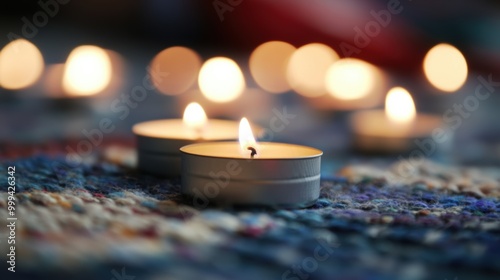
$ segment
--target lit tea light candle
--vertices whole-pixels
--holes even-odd
[[[234,140],[238,138],[237,130],[239,125],[236,121],[208,119],[202,107],[197,103],[190,103],[186,108],[184,112],[183,119],[171,119],[148,121],[134,125],[133,131],[137,138],[138,156],[138,168],[141,170],[163,176],[171,177],[180,175],[181,158],[179,149],[183,146],[199,142],[214,141],[221,141]]]
[[[193,199],[193,205],[197,207],[205,207],[210,203],[217,203],[235,205],[257,205],[288,208],[305,207],[312,205],[319,196],[320,186],[320,167],[322,151],[309,147],[282,143],[256,142],[249,124],[244,117],[240,122],[239,133],[239,142],[216,142],[193,144],[181,148],[182,156],[182,192]]]
[[[372,110],[362,111],[354,113],[351,120],[355,138],[355,145],[359,150],[373,152],[401,152],[408,151],[416,145],[415,141],[421,139],[428,137],[432,134],[433,130],[439,127],[441,123],[439,117],[433,115],[417,113],[413,100],[409,92],[405,89],[401,87],[395,87],[388,92],[385,102],[385,111],[381,110]]]

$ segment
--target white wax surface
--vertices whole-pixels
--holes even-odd
[[[310,147],[291,144],[263,142],[264,143],[257,143],[257,153],[253,158],[257,160],[262,159],[295,159],[317,157],[322,155],[322,151]],[[202,143],[185,146],[181,148],[181,152],[201,156],[222,158],[245,159],[250,159],[251,151],[247,150],[242,152],[238,142],[212,142],[210,143]]]
[[[134,125],[133,132],[137,135],[156,138],[175,139],[179,139],[196,140],[200,139],[209,141],[238,139],[239,127],[239,123],[234,121],[216,120],[211,119],[202,130],[197,131],[185,125],[181,119],[169,119],[165,120],[157,120],[144,122]]]

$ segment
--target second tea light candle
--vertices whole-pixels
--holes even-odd
[[[173,177],[180,176],[181,172],[181,157],[179,149],[183,146],[195,143],[210,141],[225,141],[237,139],[238,122],[233,121],[221,120],[207,119],[206,115],[201,106],[196,103],[191,103],[186,108],[183,119],[169,119],[148,121],[134,125],[133,131],[137,138],[138,168],[143,171],[165,177]]]

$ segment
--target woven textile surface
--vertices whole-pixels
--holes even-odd
[[[212,206],[196,209],[180,195],[180,180],[154,177],[101,159],[76,166],[68,165],[63,157],[40,155],[1,161],[1,182],[7,182],[7,166],[16,166],[16,214],[18,218],[16,230],[16,273],[7,272],[5,267],[1,273],[2,279],[321,279],[500,279],[500,202],[497,196],[442,188],[429,188],[426,184],[392,185],[386,181],[366,177],[359,183],[351,183],[344,177],[334,177],[322,180],[320,198],[312,207],[305,209],[237,209],[228,207]],[[0,194],[0,219],[5,222],[8,216],[6,187]],[[3,263],[7,260],[7,227],[2,226],[0,243]]]

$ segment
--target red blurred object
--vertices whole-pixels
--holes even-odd
[[[414,70],[419,67],[426,51],[423,38],[416,30],[406,23],[401,15],[404,14],[404,5],[409,3],[392,0],[388,1],[386,5],[379,5],[380,2],[361,1],[291,0],[235,0],[231,1],[220,0],[211,2],[216,13],[214,20],[220,21],[221,34],[231,34],[231,39],[238,42],[238,47],[249,51],[264,42],[272,40],[280,40],[288,42],[298,47],[311,42],[320,42],[328,45],[338,52],[341,57],[350,56],[360,58],[382,66],[393,67],[399,70]],[[217,7],[217,2],[227,5]]]

